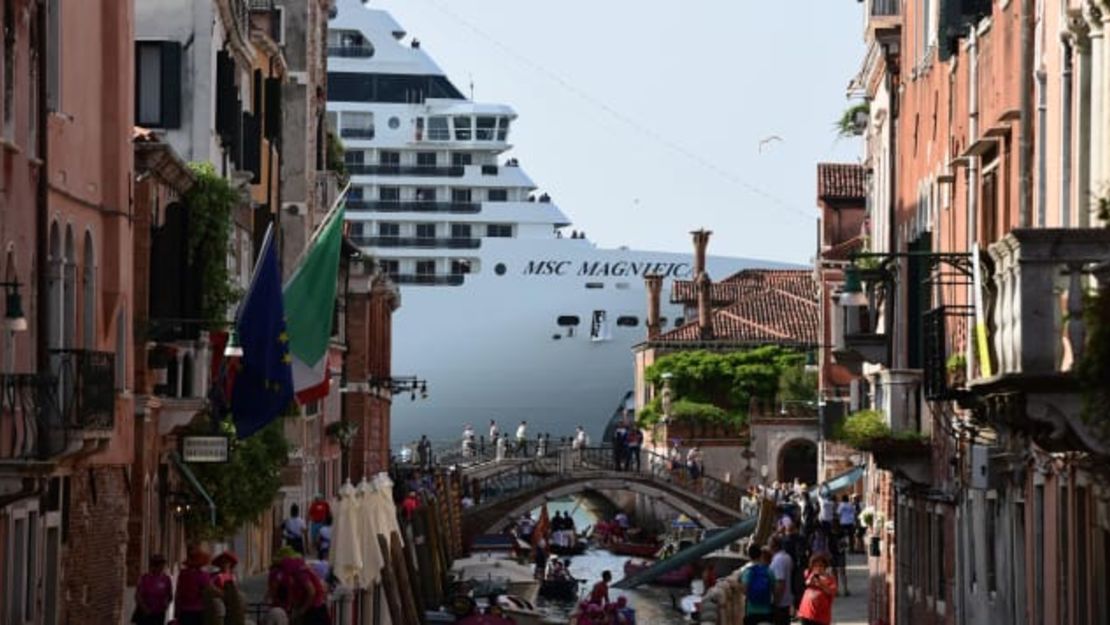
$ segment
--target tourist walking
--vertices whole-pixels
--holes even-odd
[[[151,556],[149,560],[149,570],[140,577],[136,587],[136,607],[131,621],[137,625],[165,625],[167,611],[174,598],[172,578],[166,573],[166,558],[157,554]]]
[[[627,445],[626,470],[640,472],[641,452],[643,434],[634,424],[629,430],[627,437]]]
[[[305,549],[306,525],[304,519],[300,517],[300,513],[299,504],[293,503],[290,509],[290,516],[282,523],[282,532],[284,543],[301,555],[305,555]]]
[[[470,458],[474,455],[475,441],[475,432],[470,424],[465,424],[462,439],[462,454],[463,458]]]
[[[527,421],[522,420],[516,431],[516,441],[517,451],[521,457],[527,457]]]
[[[309,523],[309,539],[314,546],[317,541],[317,537],[320,530],[327,521],[330,516],[330,507],[322,493],[317,493],[309,507],[307,515]]]
[[[506,452],[506,442],[505,437],[498,437],[495,441],[495,460],[499,462],[505,458]]]
[[[855,552],[855,540],[857,516],[856,506],[851,502],[848,495],[843,495],[841,501],[837,507],[837,515],[841,534],[846,538],[848,551]]]
[[[753,543],[748,549],[749,562],[740,571],[739,580],[745,596],[745,610],[744,625],[756,625],[761,624],[774,625],[773,616],[773,609],[775,596],[776,578],[769,565],[771,561],[771,554],[770,549]]]
[[[626,422],[622,419],[618,424],[613,433],[613,453],[615,469],[619,472],[625,468],[625,462],[628,430]]]
[[[431,444],[426,435],[422,435],[417,445],[417,450],[420,466],[422,469],[426,469],[430,468],[431,462]]]
[[[174,594],[175,598],[174,611],[178,625],[204,625],[205,595],[208,588],[212,583],[211,576],[205,570],[211,559],[210,555],[203,547],[193,546],[188,550],[188,554],[177,577],[177,586]]]
[[[837,593],[838,584],[835,576],[830,574],[828,570],[829,564],[828,556],[823,553],[816,553],[810,557],[809,566],[805,574],[805,582],[806,586],[798,612],[798,616],[802,625],[832,625],[832,606]]]
[[[772,614],[774,625],[789,625],[791,620],[791,613],[794,603],[794,597],[792,584],[793,576],[794,561],[786,549],[782,537],[776,535],[771,538],[769,547],[773,555],[769,566],[775,579],[775,599],[772,610]]]

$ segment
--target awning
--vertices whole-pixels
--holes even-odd
[[[210,522],[213,527],[216,526],[216,505],[210,496],[200,483],[198,479],[185,462],[184,462],[176,451],[170,451],[170,458],[180,474],[190,485],[196,493],[202,497],[207,502],[210,512]]]
[[[823,483],[819,490],[819,495],[831,494],[850,487],[862,478],[865,473],[865,467],[858,466]]]

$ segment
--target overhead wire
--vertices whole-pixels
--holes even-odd
[[[816,214],[802,209],[744,180],[735,174],[719,166],[695,152],[624,114],[612,106],[572,84],[553,71],[530,59],[486,32],[453,11],[438,0],[425,0],[428,5],[494,46],[518,62],[546,77],[583,101],[596,107],[613,118],[729,182],[749,192],[773,203],[808,221],[815,219]]]

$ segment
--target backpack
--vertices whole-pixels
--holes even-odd
[[[772,587],[769,566],[762,564],[752,565],[749,573],[746,588],[746,595],[748,602],[765,606],[769,606],[773,603]]]

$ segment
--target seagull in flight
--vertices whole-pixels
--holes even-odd
[[[758,147],[758,151],[762,154],[764,147],[776,141],[780,142],[784,141],[780,136],[776,135],[771,135],[759,141]]]

